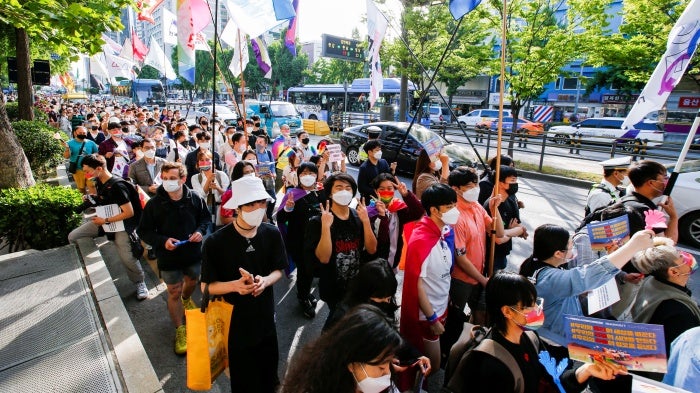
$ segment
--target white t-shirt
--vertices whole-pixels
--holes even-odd
[[[434,246],[421,267],[420,277],[423,281],[423,287],[427,297],[435,313],[439,316],[443,315],[446,311],[448,306],[451,276],[450,272],[452,264],[453,256],[448,244],[445,240],[440,240]],[[419,312],[419,320],[427,320],[426,316]]]

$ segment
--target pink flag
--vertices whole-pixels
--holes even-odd
[[[152,13],[156,10],[156,8],[162,4],[164,0],[144,0],[140,1],[137,1],[137,9],[140,9],[138,14],[137,19],[142,21],[146,21],[152,24],[155,24]]]
[[[135,33],[135,31],[132,31],[132,44],[133,58],[141,62],[143,61],[148,53],[149,49],[145,45],[139,38]]]

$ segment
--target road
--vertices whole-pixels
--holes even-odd
[[[119,262],[114,246],[110,243],[102,243],[100,248],[133,323],[163,386],[164,391],[170,393],[190,391],[185,388],[186,384],[186,362],[184,357],[176,356],[173,352],[174,329],[171,325],[167,312],[165,287],[159,280],[150,268],[148,268],[147,283],[152,292],[150,298],[139,303],[134,296],[134,290]],[[525,209],[521,212],[523,221],[531,235],[537,226],[547,223],[558,224],[570,230],[574,229],[583,213],[583,205],[587,191],[582,189],[521,178],[518,196],[525,203]],[[283,277],[274,287],[277,309],[278,332],[280,353],[279,372],[281,378],[290,359],[302,346],[319,335],[328,310],[320,301],[316,319],[309,320],[302,316],[297,304],[293,278]],[[515,239],[514,250],[510,257],[509,269],[517,270],[518,266],[531,252],[531,237],[529,240]],[[230,392],[227,378],[221,376],[215,383],[212,392]],[[700,300],[700,275],[691,276],[690,286],[694,293],[696,301]],[[433,381],[430,386],[430,392],[438,392],[438,382]],[[349,172],[356,177],[357,169],[349,166]],[[195,297],[198,303],[201,296],[197,290]],[[700,256],[700,250],[691,250],[696,256]],[[409,186],[410,179],[401,178]]]

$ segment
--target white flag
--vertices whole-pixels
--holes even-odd
[[[234,77],[238,77],[245,69],[249,61],[249,57],[247,43],[247,39],[245,34],[241,30],[236,28],[235,33],[233,38],[234,44],[234,48],[233,57],[231,63],[228,68],[232,73]]]
[[[376,6],[372,0],[367,0],[367,16],[369,43],[369,50],[370,80],[370,92],[369,97],[370,107],[373,107],[379,96],[379,92],[383,89],[383,80],[381,64],[379,52],[381,44],[385,35],[387,29],[388,23],[386,19]]]
[[[125,59],[129,59],[133,61],[134,54],[133,53],[133,47],[130,38],[126,38],[122,46],[121,50],[117,56],[118,56]]]
[[[252,37],[257,37],[276,26],[286,22],[296,15],[290,0],[227,0],[226,5],[229,15],[235,22],[242,31]]]
[[[666,50],[646,85],[622,125],[623,129],[628,129],[644,119],[647,114],[662,108],[670,94],[683,76],[700,41],[700,0],[691,0],[670,32]]]
[[[163,40],[164,44],[177,45],[177,22],[175,14],[164,8],[162,10],[163,14],[162,20]]]
[[[211,48],[208,44],[206,34],[205,36],[204,32],[200,32],[194,35],[194,46],[195,50],[197,50],[211,52]]]
[[[110,78],[105,62],[103,54],[99,53],[90,57],[90,71],[93,75],[108,79]]]
[[[166,57],[162,49],[158,44],[154,37],[151,37],[150,44],[150,49],[148,54],[144,61],[144,64],[149,65],[158,70],[170,80],[174,80],[176,77],[174,70],[170,62]]]
[[[133,67],[136,65],[131,60],[105,53],[107,69],[110,78],[123,77],[121,78],[133,79]]]

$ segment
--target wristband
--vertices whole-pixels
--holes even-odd
[[[430,324],[433,324],[437,322],[438,321],[438,317],[436,313],[435,312],[431,315],[433,316],[428,317],[427,320]]]

